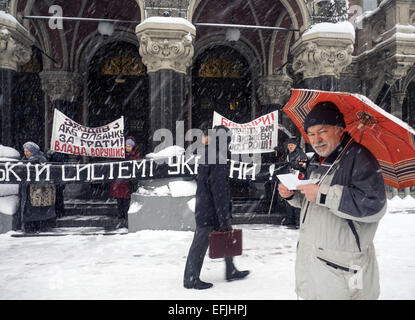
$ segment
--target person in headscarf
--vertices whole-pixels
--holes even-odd
[[[111,196],[117,199],[118,219],[120,220],[116,227],[127,227],[128,221],[128,213],[130,202],[132,185],[130,181],[123,181],[121,182],[113,182],[110,187],[110,196]],[[128,136],[125,143],[125,160],[136,160],[141,158],[138,152],[138,146],[136,141],[134,137]]]
[[[56,216],[55,211],[55,206],[56,192],[55,185],[51,184],[21,184],[21,211],[23,226],[22,224],[23,231],[30,233],[42,231],[47,231],[53,223]],[[24,152],[24,156],[22,159],[34,164],[42,164],[47,162],[46,158],[36,143],[29,141],[23,145]]]

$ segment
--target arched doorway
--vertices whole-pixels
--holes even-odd
[[[124,136],[134,136],[137,140],[139,153],[143,155],[147,153],[148,129],[148,107],[149,103],[148,98],[148,79],[146,69],[139,55],[138,47],[130,43],[122,42],[112,42],[99,49],[91,60],[89,67],[88,88],[89,108],[89,127],[96,127],[104,125],[124,116]],[[92,187],[92,198],[108,198],[109,184],[94,184]],[[94,158],[94,161],[107,160],[109,159]],[[115,161],[118,159],[111,159]]]
[[[141,153],[146,152],[147,131],[148,89],[148,80],[145,66],[142,62],[138,52],[138,47],[128,43],[113,42],[99,49],[91,61],[89,68],[88,90],[89,94],[89,125],[93,127],[100,126],[110,122],[124,115],[125,136],[131,135],[135,137],[140,144]]]
[[[196,128],[206,121],[212,121],[214,111],[237,123],[243,123],[251,120],[251,74],[248,63],[244,57],[236,50],[230,47],[218,45],[205,51],[198,56],[194,64],[192,75],[192,92],[193,96],[192,113],[192,127]]]
[[[214,111],[231,120],[237,123],[245,123],[251,121],[251,99],[252,89],[251,72],[247,60],[235,49],[231,47],[221,45],[217,45],[206,50],[197,57],[193,66],[192,75],[192,128],[198,128],[205,122],[212,124],[213,116]],[[255,197],[255,186],[248,183],[231,180],[231,192],[233,198],[250,198]]]

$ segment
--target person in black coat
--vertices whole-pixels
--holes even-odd
[[[214,230],[227,231],[232,230],[230,219],[231,219],[231,199],[229,182],[228,178],[229,172],[229,168],[227,163],[230,138],[229,129],[223,126],[218,126],[211,130],[211,136],[207,132],[207,128],[204,128],[203,142],[205,146],[204,162],[200,162],[198,169],[195,213],[196,227],[193,240],[187,258],[184,275],[184,287],[190,289],[208,289],[214,284],[201,281],[200,274],[209,243],[208,234]],[[226,279],[229,281],[241,279],[248,275],[250,271],[238,271],[234,265],[232,257],[225,257],[226,269]]]
[[[298,145],[296,138],[291,138],[287,140],[286,144],[288,152],[287,154],[286,161],[290,164],[291,170],[298,173],[298,178],[301,179],[303,178],[306,170],[306,164],[308,160],[307,156],[301,149]],[[298,228],[299,226],[300,209],[291,206],[286,203],[285,204],[286,217],[283,221],[282,224],[287,226],[291,228]]]
[[[287,162],[289,162],[292,169],[300,171],[301,173],[305,173],[306,169],[305,165],[308,160],[307,155],[301,149],[298,145],[296,138],[289,138],[286,143],[288,152],[287,153],[287,159],[286,157]]]
[[[63,217],[65,215],[64,200],[64,195],[63,193],[65,188],[65,184],[57,184],[56,187],[56,196],[55,209],[56,217],[59,218]],[[45,152],[46,158],[48,162],[53,162],[64,163],[68,162],[69,156],[66,154],[58,152],[48,149],[46,149]]]

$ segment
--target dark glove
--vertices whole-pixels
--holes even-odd
[[[46,157],[49,162],[51,160],[54,153],[54,151],[49,149],[46,153]]]

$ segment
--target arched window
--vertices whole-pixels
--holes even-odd
[[[140,58],[138,54],[128,53],[124,54],[126,55],[119,55],[111,57],[106,61],[101,69],[101,75],[120,76],[145,76],[146,74],[145,67]]]
[[[125,42],[112,42],[100,48],[91,60],[89,67],[88,91],[89,99],[89,125],[94,127],[103,125],[113,121],[119,117],[124,116],[124,132],[126,136],[133,135],[142,145],[140,149],[142,153],[147,140],[148,110],[148,80],[146,68],[141,59],[138,48],[136,45]]]
[[[241,123],[248,122],[251,116],[251,75],[248,63],[244,57],[234,48],[223,46],[216,46],[205,51],[197,57],[193,67],[193,79],[192,83],[193,87],[192,127],[198,127],[204,122],[208,122],[212,120],[213,110],[233,121]]]

